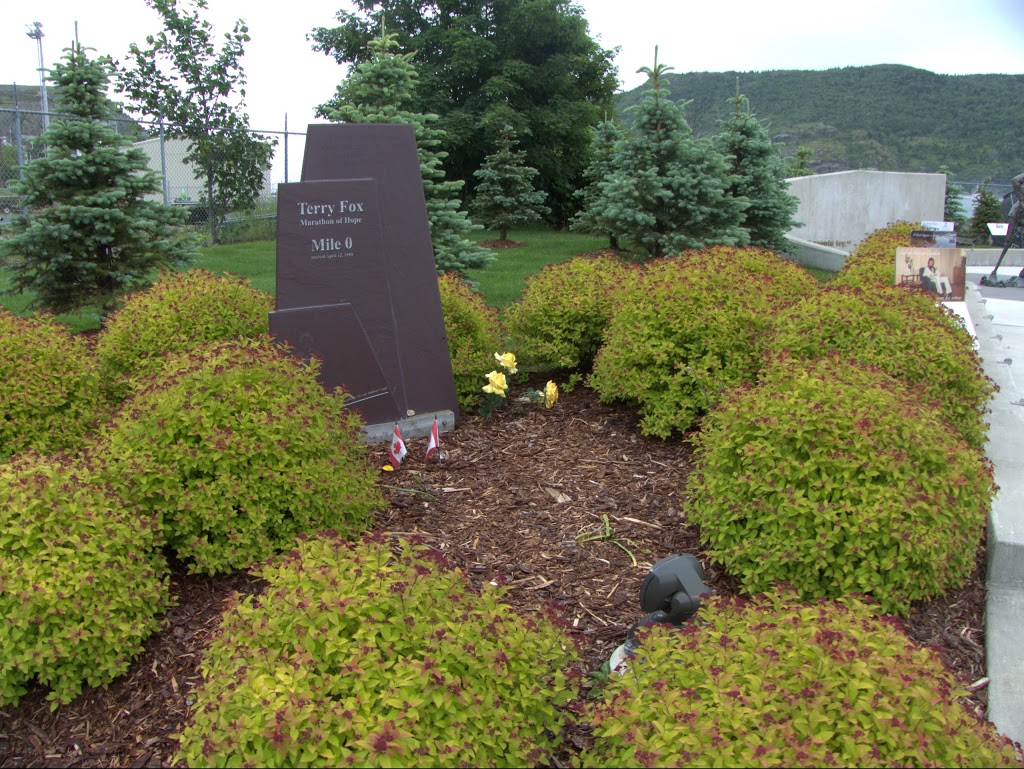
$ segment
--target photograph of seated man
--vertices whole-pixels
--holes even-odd
[[[922,266],[919,271],[922,287],[929,291],[939,294],[940,298],[947,299],[953,299],[953,290],[948,277],[940,272],[936,266],[934,257],[929,257],[926,266]]]

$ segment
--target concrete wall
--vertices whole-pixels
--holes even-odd
[[[992,248],[976,249],[964,249],[968,266],[995,266],[1002,249]],[[1008,249],[1002,260],[999,273],[999,277],[1012,277],[1017,270],[1004,270],[1003,268],[1024,266],[1024,249]]]
[[[785,237],[787,242],[785,251],[782,256],[789,258],[797,264],[802,266],[837,272],[844,266],[848,251],[828,246],[824,246],[789,235]]]
[[[791,178],[789,191],[801,201],[794,219],[803,224],[787,234],[800,239],[842,248],[853,247],[869,234],[896,221],[939,221],[943,220],[946,178],[944,174],[867,171],[858,170]]]

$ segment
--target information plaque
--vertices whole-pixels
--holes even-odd
[[[408,434],[428,430],[434,414],[446,413],[444,427],[451,429],[458,411],[413,129],[403,124],[329,124],[309,126],[301,182],[278,186],[278,215],[276,311],[270,314],[270,333],[304,359],[314,355],[321,360],[320,382],[329,389],[343,386],[349,393],[348,407],[361,411],[371,439],[388,437],[394,424],[418,420]]]

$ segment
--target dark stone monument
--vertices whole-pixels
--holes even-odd
[[[436,416],[442,429],[453,428],[458,407],[438,288],[413,128],[403,124],[313,124],[308,127],[301,182],[278,185],[278,217],[276,311],[270,314],[270,332],[307,360],[312,354],[322,358],[320,380],[328,390],[341,385],[351,394],[347,406],[362,412],[370,440],[389,440],[396,421],[406,438],[427,434]]]

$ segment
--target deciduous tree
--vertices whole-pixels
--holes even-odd
[[[245,78],[241,63],[245,44],[250,40],[245,22],[238,20],[218,52],[215,45],[212,25],[199,17],[199,11],[207,9],[207,0],[145,0],[162,18],[163,27],[157,35],[146,36],[146,48],[131,44],[128,67],[120,72],[117,90],[132,99],[132,110],[165,123],[165,135],[186,139],[189,149],[185,159],[195,167],[196,178],[204,183],[211,243],[219,243],[219,227],[228,211],[251,209],[260,195],[276,141],[250,132],[244,106]]]
[[[193,242],[180,228],[182,213],[149,198],[161,190],[159,177],[147,168],[146,156],[108,126],[114,107],[105,95],[112,63],[107,59],[90,60],[81,46],[74,44],[49,76],[57,86],[57,110],[62,116],[51,121],[44,137],[47,153],[25,165],[23,182],[13,185],[28,213],[14,217],[0,243],[0,256],[9,259],[14,276],[13,289],[37,293],[35,305],[56,313],[96,306],[103,315],[113,309],[120,296],[148,285],[158,267],[188,264],[196,253]]]
[[[469,193],[476,184],[473,175],[493,146],[487,126],[510,124],[518,134],[529,165],[539,170],[539,187],[547,193],[554,220],[565,222],[577,208],[573,195],[588,161],[589,130],[610,108],[617,81],[612,61],[615,51],[604,49],[590,37],[583,9],[567,0],[354,0],[355,11],[338,11],[338,27],[323,27],[313,30],[314,49],[330,54],[341,64],[365,62],[369,56],[367,44],[381,27],[395,32],[400,51],[411,53],[421,76],[414,92],[413,111],[440,115],[439,127],[447,133],[443,147],[449,154],[444,163],[450,178],[467,182]]]

